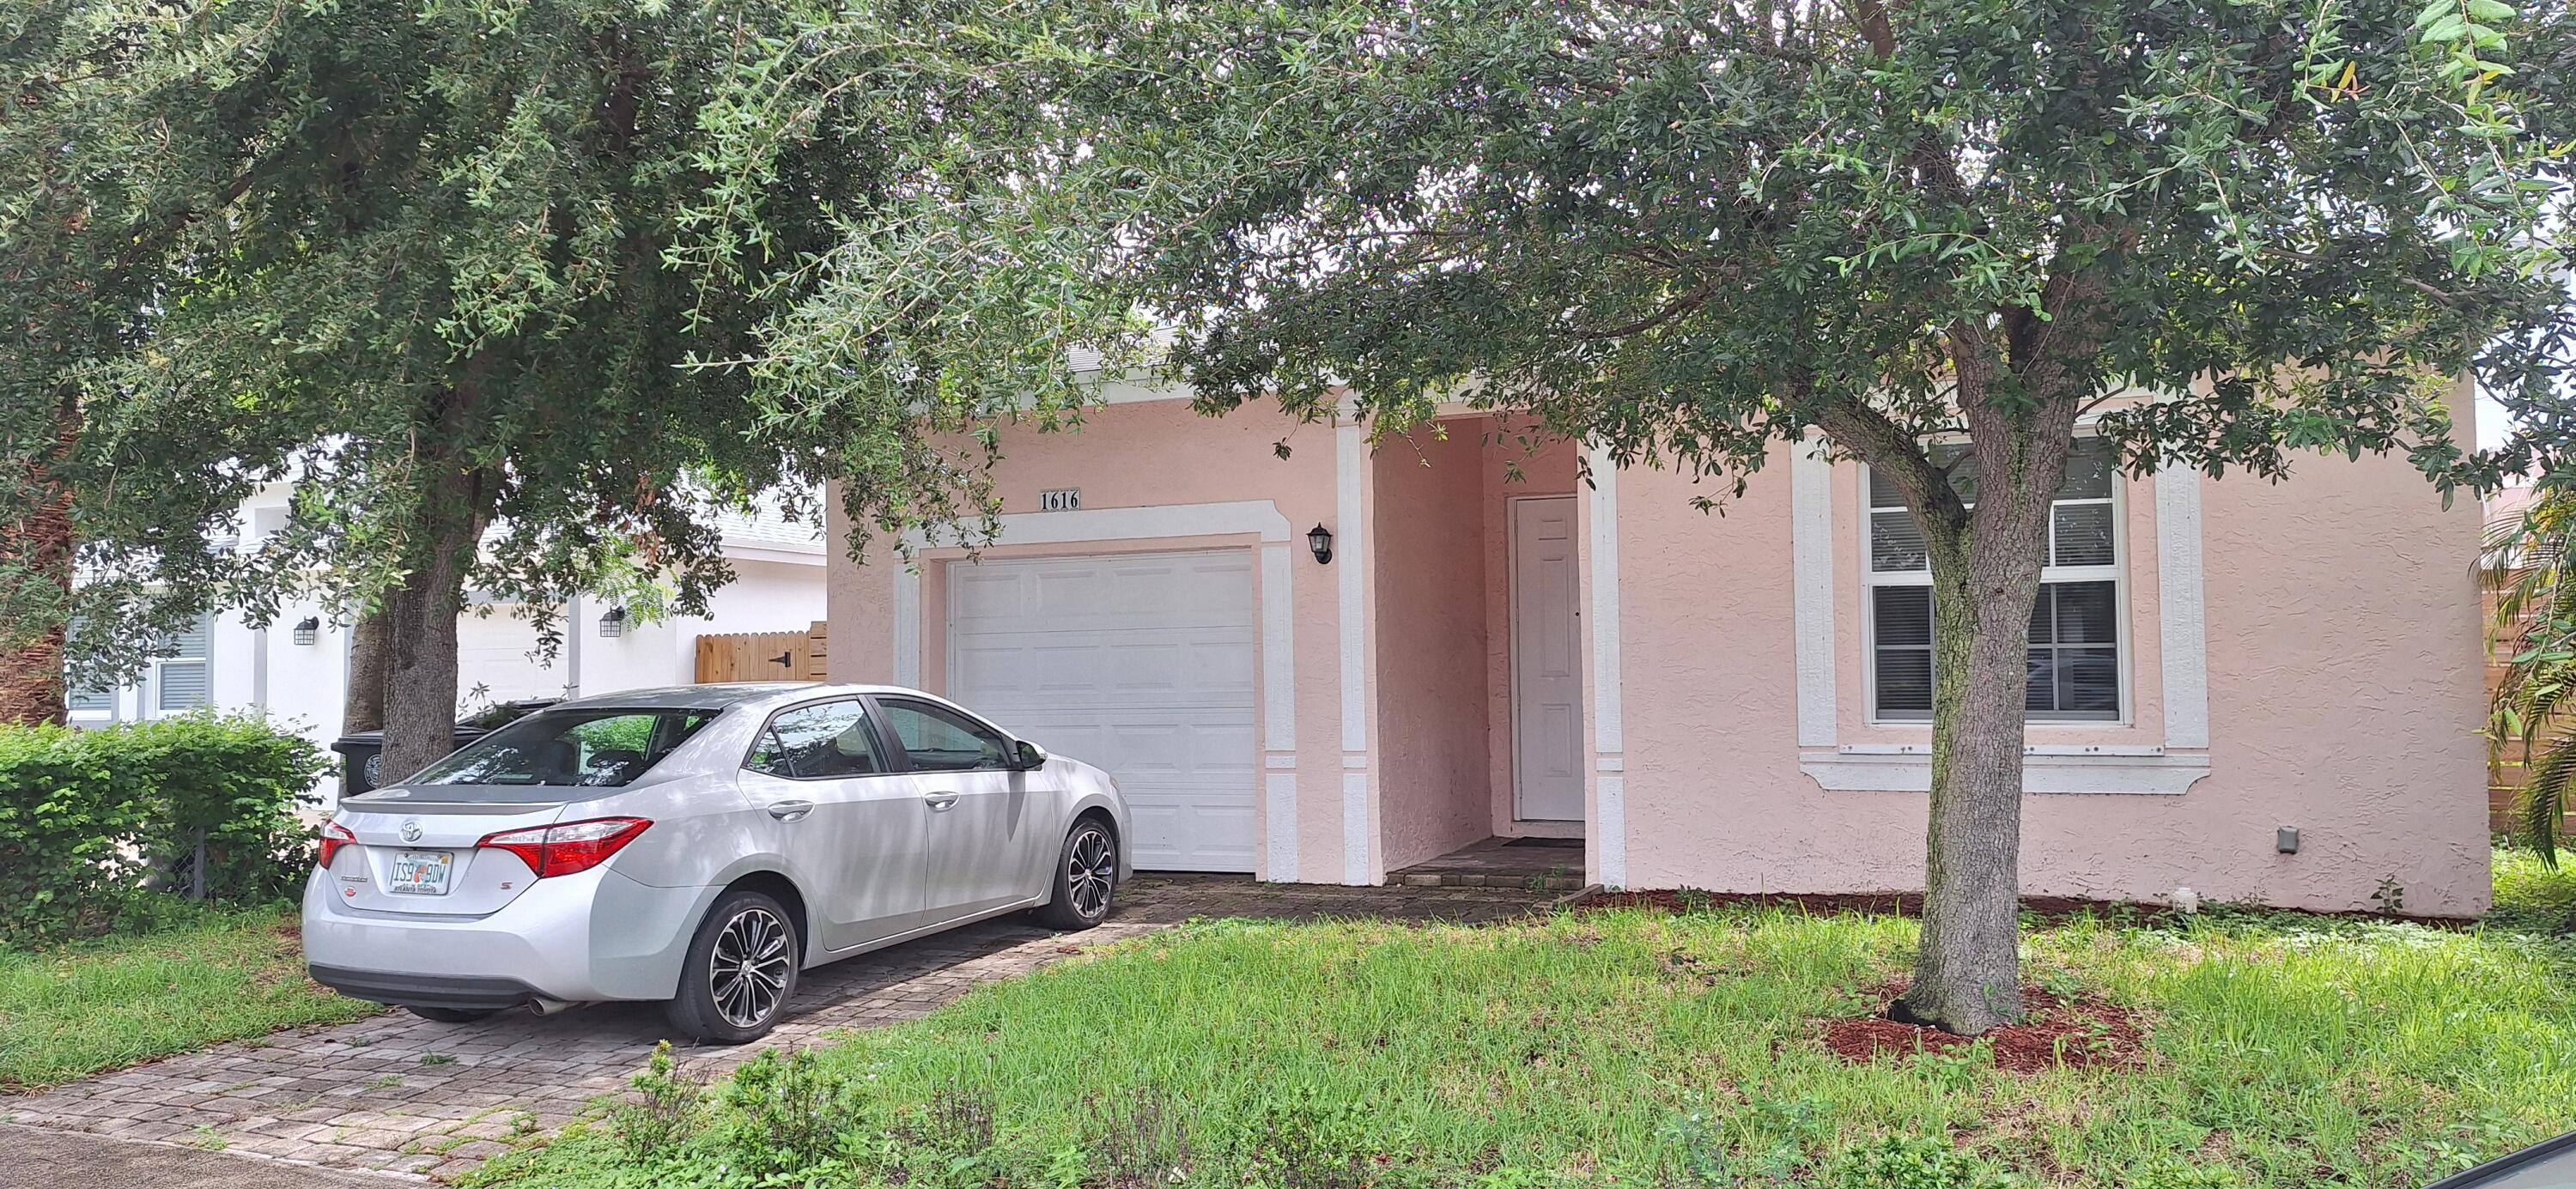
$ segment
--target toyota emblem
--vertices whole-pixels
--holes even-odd
[[[407,820],[399,827],[399,836],[403,842],[410,843],[419,841],[423,833],[422,828],[417,820]]]

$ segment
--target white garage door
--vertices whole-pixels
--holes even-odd
[[[949,569],[949,684],[955,699],[1044,748],[1101,766],[1117,778],[1131,808],[1135,863],[1149,869],[1251,872],[1256,848],[1255,635],[1250,554],[1237,550],[959,563]]]

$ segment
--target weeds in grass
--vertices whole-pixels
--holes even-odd
[[[753,1177],[789,1178],[839,1164],[848,1153],[843,1141],[843,1129],[862,1112],[858,1088],[845,1079],[826,1074],[809,1052],[768,1050],[739,1067],[721,1096],[728,1124],[720,1138],[732,1166]]]
[[[1069,1149],[1081,1159],[1082,1184],[1091,1189],[1142,1189],[1187,1181],[1194,1155],[1180,1114],[1160,1087],[1147,1084],[1128,1097],[1125,1111],[1113,1111],[1097,1096],[1090,1102],[1085,1144]]]
[[[1823,1183],[1849,1189],[2025,1189],[2034,1183],[1999,1167],[1987,1158],[1956,1146],[1947,1136],[1891,1135],[1879,1137],[1846,1150],[1824,1170]]]
[[[1375,1157],[1386,1157],[1384,1137],[1373,1136],[1358,1102],[1320,1092],[1315,1086],[1299,1086],[1281,1095],[1263,1099],[1237,1127],[1232,1140],[1244,1182],[1286,1189],[1359,1189],[1369,1183]]]
[[[703,1078],[680,1073],[668,1040],[657,1043],[645,1070],[630,1079],[636,1098],[619,1106],[611,1115],[612,1131],[628,1158],[641,1163],[656,1160],[673,1151],[698,1128],[705,1095]]]

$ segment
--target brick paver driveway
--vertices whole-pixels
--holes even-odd
[[[0,1119],[127,1139],[192,1144],[336,1167],[444,1178],[471,1168],[518,1136],[552,1130],[591,1109],[598,1097],[620,1092],[664,1033],[659,1005],[601,1005],[543,1019],[517,1012],[473,1025],[440,1025],[397,1012],[356,1023],[226,1045],[18,1098],[0,1098]],[[1111,922],[1087,933],[1058,935],[1015,916],[960,929],[811,971],[768,1046],[803,1045],[826,1032],[883,1025],[919,1017],[982,982],[1021,975],[1060,956],[1200,917],[1362,916],[1478,923],[1526,913],[1561,894],[1508,888],[1347,888],[1313,885],[1263,885],[1237,878],[1152,875],[1127,884]],[[747,1047],[686,1050],[685,1070],[718,1074],[758,1051]]]

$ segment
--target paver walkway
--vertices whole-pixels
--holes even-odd
[[[0,1124],[0,1189],[235,1189],[247,1185],[265,1189],[387,1189],[388,1183],[380,1174],[346,1172],[164,1143],[147,1143],[55,1129]]]
[[[190,1144],[325,1166],[443,1179],[469,1169],[519,1137],[555,1129],[595,1108],[594,1099],[621,1092],[665,1031],[660,1005],[612,1003],[543,1018],[517,1012],[469,1025],[439,1025],[399,1011],[346,1025],[225,1045],[0,1102],[0,1120],[129,1139]],[[786,1021],[760,1046],[684,1050],[684,1072],[720,1075],[764,1047],[801,1046],[828,1032],[879,1026],[920,1017],[982,982],[1021,975],[1057,958],[1198,917],[1246,916],[1285,919],[1355,916],[1478,923],[1521,915],[1561,894],[1510,888],[1347,888],[1317,885],[1264,885],[1229,877],[1149,876],[1126,884],[1110,922],[1081,934],[1055,934],[1015,916],[970,926],[807,972]]]

